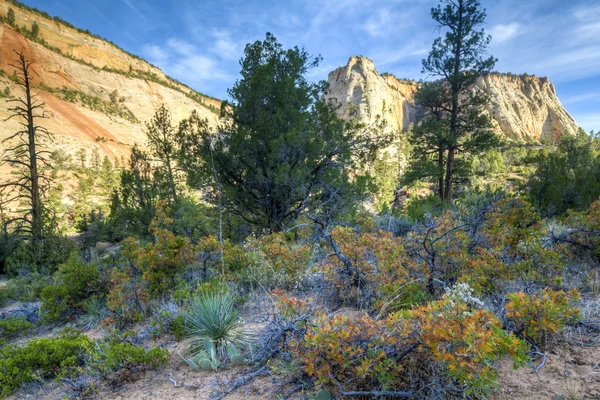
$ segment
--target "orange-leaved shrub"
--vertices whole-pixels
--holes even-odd
[[[239,275],[243,284],[253,287],[260,287],[272,289],[277,288],[291,289],[295,287],[303,273],[309,269],[313,253],[312,248],[307,244],[291,242],[283,233],[273,233],[259,238],[250,237],[242,248],[246,252],[247,264]]]
[[[425,274],[422,267],[409,255],[402,238],[395,238],[391,232],[384,231],[365,233],[358,233],[349,228],[337,227],[331,231],[331,236],[341,252],[353,266],[350,271],[338,257],[333,256],[326,259],[323,267],[329,282],[337,294],[341,302],[348,304],[367,304],[372,303],[376,307],[386,306],[390,310],[408,301],[406,295],[413,293],[406,288],[409,283],[423,280]],[[409,300],[405,305],[411,305]]]
[[[467,392],[484,391],[495,384],[497,373],[490,366],[491,362],[505,355],[510,355],[515,361],[515,365],[520,365],[527,360],[525,344],[514,335],[506,332],[502,328],[502,324],[492,312],[482,308],[483,304],[476,298],[472,296],[473,290],[466,284],[457,284],[440,299],[410,311],[409,316],[418,322],[420,329],[419,339],[423,349],[427,350],[438,361],[443,363],[447,368],[448,374],[467,386]]]
[[[493,361],[510,354],[518,366],[527,360],[526,345],[515,336],[504,331],[501,323],[492,312],[483,309],[481,303],[472,296],[472,291],[465,283],[456,286],[441,299],[422,306],[393,313],[382,320],[363,314],[359,317],[340,314],[332,316],[317,312],[303,336],[294,338],[290,341],[292,353],[303,361],[307,373],[323,384],[334,382],[340,383],[348,390],[369,391],[400,390],[414,384],[417,375],[420,382],[441,377],[428,376],[424,371],[444,370],[443,379],[448,379],[462,385],[468,393],[483,393],[495,384],[496,372],[490,366]]]
[[[517,331],[536,344],[545,347],[549,338],[554,334],[565,328],[568,324],[576,321],[581,318],[580,311],[574,304],[580,299],[580,295],[575,289],[569,292],[559,291],[555,291],[549,288],[542,290],[540,294],[536,294],[528,295],[522,292],[508,294],[508,302],[505,307],[506,311],[506,315],[513,323]]]

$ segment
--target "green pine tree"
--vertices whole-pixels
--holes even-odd
[[[497,61],[492,57],[485,57],[486,48],[491,39],[480,27],[484,23],[486,15],[478,0],[441,0],[441,4],[431,10],[431,15],[445,35],[435,40],[428,58],[423,61],[423,72],[441,80],[425,83],[415,96],[416,102],[422,106],[425,114],[423,121],[414,131],[410,141],[413,146],[412,163],[405,177],[406,184],[419,180],[430,180],[436,183],[438,195],[442,200],[452,201],[455,185],[466,181],[472,172],[466,156],[484,151],[498,144],[498,139],[492,130],[491,120],[483,111],[484,106],[488,100],[485,95],[473,88],[476,81],[482,74],[491,71]]]

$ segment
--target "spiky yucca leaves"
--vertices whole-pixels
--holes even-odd
[[[84,329],[91,329],[93,328],[110,315],[110,311],[106,308],[106,304],[104,300],[93,295],[92,297],[84,301],[83,304],[86,314],[82,315],[79,319],[79,321],[82,325]]]
[[[250,343],[251,333],[243,327],[238,319],[239,314],[234,306],[235,296],[228,293],[217,293],[215,294],[208,294],[198,297],[193,300],[189,310],[185,313],[184,317],[189,336],[193,338],[192,345],[192,352],[197,353],[201,350],[208,351],[205,348],[205,339],[209,339],[215,347],[216,351],[220,356],[224,356],[228,347],[240,348]]]

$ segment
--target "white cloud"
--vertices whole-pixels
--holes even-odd
[[[494,26],[490,29],[490,33],[493,41],[497,43],[501,43],[511,39],[518,35],[520,30],[521,26],[518,22],[513,22],[509,24],[499,24]]]
[[[169,55],[167,51],[163,47],[155,45],[145,45],[142,51],[151,62],[158,64],[162,64],[168,61]]]
[[[169,38],[163,46],[155,45],[145,46],[143,50],[145,55],[151,63],[156,64],[168,74],[180,80],[190,84],[201,84],[217,80],[221,81],[232,79],[219,65],[219,60],[202,54],[202,50],[195,45],[185,40],[177,38]]]
[[[232,33],[225,30],[216,29],[212,31],[212,36],[214,39],[214,44],[211,49],[217,56],[225,60],[238,60],[241,56],[244,45],[238,41],[234,41],[232,38]]]
[[[576,19],[582,21],[597,21],[600,17],[600,5],[589,5],[585,6],[581,6],[577,7],[573,10],[573,14]]]
[[[577,95],[566,97],[563,101],[562,99],[562,103],[566,105],[569,104],[573,104],[590,101],[591,100],[600,100],[600,92],[586,92],[588,93],[584,93]]]
[[[388,34],[390,29],[390,25],[392,22],[396,22],[394,16],[392,12],[391,7],[385,7],[378,10],[368,18],[367,22],[362,26],[367,33],[369,35],[373,37],[380,37],[384,36]]]

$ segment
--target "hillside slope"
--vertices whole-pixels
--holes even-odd
[[[12,96],[21,96],[20,91],[12,79],[17,52],[23,51],[27,59],[33,62],[35,91],[46,104],[48,118],[41,123],[55,134],[55,140],[50,149],[61,149],[72,155],[82,147],[90,151],[94,148],[114,159],[127,158],[131,145],[145,142],[144,122],[149,120],[160,105],[165,103],[172,112],[174,123],[186,117],[195,109],[214,124],[221,101],[198,93],[184,85],[170,79],[159,69],[106,41],[74,28],[60,21],[49,18],[40,12],[11,4],[5,0],[0,0],[0,49],[0,91],[8,89]],[[17,130],[18,124],[15,119],[0,124],[0,141]],[[8,97],[0,98],[0,121],[9,117]],[[9,7],[14,10],[16,18],[13,27],[7,23],[6,17]],[[35,20],[40,28],[38,37],[33,39],[30,30]]]
[[[493,73],[482,77],[477,81],[477,86],[488,94],[490,99],[488,110],[492,117],[498,133],[509,139],[530,142],[538,142],[543,139],[556,139],[566,132],[577,133],[578,124],[564,108],[558,98],[554,87],[547,78],[539,78],[532,76],[516,76]],[[392,129],[405,131],[419,119],[419,110],[414,103],[414,94],[419,84],[413,81],[400,80],[389,74],[379,74],[376,70],[373,62],[367,58],[352,56],[346,65],[331,72],[328,77],[330,87],[327,97],[341,104],[340,115],[346,118],[353,115],[365,122],[372,122],[378,115],[384,118]]]

